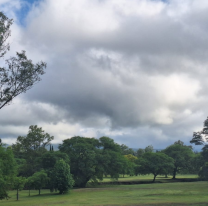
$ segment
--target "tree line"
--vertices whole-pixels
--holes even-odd
[[[54,151],[51,142],[54,138],[47,133],[40,127],[33,125],[29,127],[28,135],[18,137],[15,144],[6,147],[0,140],[0,199],[8,198],[8,191],[11,189],[17,189],[17,200],[19,197],[19,190],[24,188],[28,189],[30,195],[30,189],[37,189],[41,195],[41,188],[48,188],[52,192],[55,190],[62,194],[66,192],[73,187],[85,187],[88,182],[97,182],[108,176],[112,178],[116,179],[121,175],[138,175],[153,174],[153,183],[158,175],[172,175],[174,180],[178,172],[182,173],[197,174],[203,179],[207,179],[207,172],[208,166],[207,162],[208,154],[207,146],[203,148],[202,152],[198,153],[194,152],[191,146],[187,146],[180,140],[169,146],[165,150],[154,152],[152,145],[148,146],[144,149],[139,149],[135,151],[124,144],[120,145],[116,143],[111,138],[103,136],[98,139],[76,136],[69,139],[65,139],[59,146],[58,151]]]

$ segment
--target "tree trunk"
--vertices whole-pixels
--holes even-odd
[[[165,174],[165,178],[168,178],[168,176],[169,175]]]
[[[30,188],[29,190],[29,197],[30,195]]]
[[[178,167],[174,168],[173,173],[173,178],[171,179],[177,179],[175,178],[176,176],[177,168]]]
[[[16,193],[17,198],[17,202],[19,199],[18,188],[17,190],[17,195]]]
[[[158,175],[154,175],[153,183],[154,181],[155,183],[156,176]]]
[[[39,196],[40,194],[40,188],[39,190]]]

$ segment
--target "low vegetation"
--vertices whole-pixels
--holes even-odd
[[[57,195],[49,192],[49,190],[42,190],[42,194],[43,195],[39,196],[37,191],[31,191],[31,197],[28,196],[28,191],[24,190],[20,192],[21,200],[16,202],[15,195],[15,191],[12,191],[8,194],[12,197],[8,200],[4,200],[0,202],[0,205],[9,206],[40,206],[51,205],[55,206],[64,205],[107,205],[121,205],[125,206],[134,205],[140,206],[145,205],[157,206],[182,205],[197,205],[204,206],[208,204],[208,187],[207,182],[201,181],[200,182],[174,183],[157,184],[159,183],[151,184],[123,185],[110,185],[100,186],[96,188],[90,188],[74,189],[67,194],[63,195]]]

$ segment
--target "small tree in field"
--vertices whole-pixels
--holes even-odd
[[[47,176],[47,172],[46,174],[44,170],[41,170],[41,171],[34,173],[32,177],[31,176],[29,181],[32,183],[32,184],[35,189],[39,190],[39,194],[40,196],[40,191],[47,183],[49,179]]]
[[[74,184],[74,181],[70,172],[70,166],[62,159],[60,160],[58,160],[56,164],[55,164],[53,177],[54,179],[54,185],[55,189],[59,190],[59,193],[62,194],[68,192],[68,190],[72,188]]]
[[[154,176],[153,182],[154,182],[157,175],[162,174],[166,174],[168,170],[169,171],[174,168],[174,160],[170,157],[163,153],[157,152],[159,153],[148,153],[150,152],[146,153],[138,160],[139,169],[139,173],[142,174],[148,174],[152,173]]]
[[[13,189],[16,189],[17,190],[17,194],[16,195],[18,201],[19,199],[19,190],[22,190],[23,189],[26,182],[26,178],[22,177],[15,177],[13,180]]]

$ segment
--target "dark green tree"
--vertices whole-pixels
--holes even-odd
[[[40,194],[40,192],[43,187],[46,186],[49,180],[49,179],[46,172],[43,170],[40,171],[35,173],[29,178],[28,178],[29,180],[28,181],[32,184],[30,185],[39,191],[39,196]]]
[[[152,145],[148,145],[150,146],[147,146],[144,150],[145,153],[149,152],[153,152],[154,150]]]
[[[96,181],[98,179],[102,179],[102,174],[100,171],[100,169],[98,161],[100,153],[100,144],[98,140],[94,138],[86,138],[77,136],[69,139],[63,140],[63,145],[62,143],[59,147],[60,151],[65,153],[69,155],[70,160],[70,164],[71,172],[73,176],[75,182],[75,186],[81,187],[85,187],[88,181],[92,180]]]
[[[100,156],[99,162],[100,164],[100,168],[102,168],[103,174],[107,174],[111,176],[111,178],[113,178],[117,179],[121,173],[121,172],[123,169],[123,164],[125,164],[125,158],[122,154],[121,146],[114,142],[114,140],[108,137],[102,136],[104,137],[99,138],[100,146],[101,148],[100,153],[101,151]]]
[[[20,94],[25,92],[33,87],[33,85],[41,80],[40,76],[44,74],[44,70],[46,67],[46,63],[42,62],[35,64],[32,63],[32,60],[29,60],[26,56],[25,51],[17,52],[16,57],[12,57],[6,61],[7,67],[0,67],[0,109],[9,104],[14,98]],[[9,50],[9,44],[5,42],[11,33],[10,27],[14,20],[8,18],[0,11],[0,57],[3,57],[5,53]]]
[[[179,144],[174,144],[172,145],[171,145],[164,150],[162,151],[170,157],[174,159],[173,180],[174,178],[175,180],[177,172],[181,171],[182,170],[190,168],[190,163],[194,153],[193,152],[191,148],[187,146]]]
[[[136,155],[139,159],[140,156],[141,158],[142,156],[145,152],[145,150],[140,148],[139,148],[136,153]]]
[[[33,174],[41,169],[41,167],[38,161],[39,159],[43,154],[47,152],[46,146],[50,144],[50,143],[54,138],[55,137],[49,135],[49,134],[44,132],[44,130],[36,125],[32,126],[29,127],[29,131],[27,135],[28,136],[19,136],[17,139],[16,143],[12,145],[12,148],[16,158],[23,159],[27,160],[26,161],[24,165],[21,165],[21,175],[27,177],[31,176]]]
[[[49,185],[48,185],[52,193],[54,190],[54,185],[53,180],[54,174],[53,176],[54,171],[53,170],[56,163],[58,161],[62,159],[68,164],[69,164],[69,156],[65,153],[63,153],[59,151],[49,152],[51,151],[44,153],[39,159],[38,161],[41,168],[43,168],[47,174],[49,178]]]
[[[166,174],[166,173],[174,168],[174,160],[170,157],[165,154],[160,152],[156,153],[152,153],[148,152],[141,156],[143,157],[138,159],[137,163],[139,166],[139,173],[142,174],[153,174],[154,176],[153,182],[155,182],[155,179],[157,175],[162,174]]]
[[[121,154],[124,155],[129,155],[127,154],[135,155],[135,151],[127,146],[123,144],[121,145],[120,146],[121,150]]]
[[[7,192],[12,186],[13,179],[16,175],[16,169],[17,171],[16,163],[14,158],[13,153],[10,147],[6,148],[7,147],[0,146],[0,199],[8,199],[9,197]]]
[[[60,160],[58,160],[55,165],[53,170],[53,174],[52,179],[53,177],[54,188],[58,190],[60,194],[62,194],[68,192],[68,190],[72,188],[74,184],[74,181],[70,172],[70,166],[62,159]]]
[[[19,199],[19,191],[23,189],[26,182],[27,181],[25,177],[14,177],[13,182],[13,190],[14,188],[17,192],[16,197],[18,201]]]

